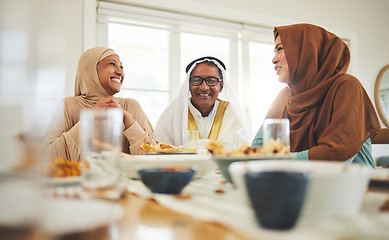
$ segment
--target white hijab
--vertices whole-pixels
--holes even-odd
[[[227,79],[224,67],[217,61],[211,58],[202,58],[194,63],[187,72],[185,79],[180,89],[179,94],[175,100],[170,104],[161,116],[155,128],[158,139],[162,141],[165,139],[160,139],[164,134],[168,129],[162,129],[162,122],[170,122],[174,126],[173,129],[174,142],[170,144],[180,145],[184,142],[183,137],[183,131],[187,129],[188,123],[188,99],[190,98],[189,81],[192,70],[196,67],[197,64],[207,61],[214,63],[221,71],[224,84],[222,93],[231,106],[233,110],[238,117],[241,123],[244,130],[245,138],[246,139],[251,142],[252,136],[248,122],[247,117],[241,106],[230,85]],[[166,132],[165,135],[170,133]],[[169,118],[172,116],[172,119]]]

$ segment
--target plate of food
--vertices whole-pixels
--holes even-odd
[[[147,142],[143,142],[140,146],[140,147],[145,154],[179,154],[195,153],[193,152],[185,151],[182,147],[176,146],[161,142],[156,143],[158,144],[152,145]]]
[[[247,142],[242,143],[238,148],[228,151],[223,145],[216,141],[211,141],[205,146],[211,154],[213,159],[234,159],[253,160],[276,159],[295,159],[295,154],[289,152],[289,151],[283,144],[276,141],[271,141],[266,145],[262,147],[252,148],[249,146]]]
[[[271,141],[266,145],[262,147],[255,148],[251,148],[246,142],[242,143],[238,148],[228,151],[223,145],[216,141],[211,141],[205,146],[212,155],[212,160],[214,160],[218,167],[221,173],[229,182],[233,183],[229,170],[230,165],[234,162],[244,161],[265,160],[275,159],[282,160],[295,159],[295,154],[289,152],[289,150],[281,143],[275,141]]]
[[[168,153],[160,152],[149,153],[145,153],[145,155],[167,155],[165,154],[170,155],[181,155],[185,154],[183,155],[188,154],[197,154],[197,152],[191,151],[185,151],[185,150],[182,152],[172,152]]]
[[[43,181],[45,185],[52,186],[61,186],[76,185],[81,183],[81,170],[79,161],[70,161],[63,158],[58,158],[51,162],[47,162],[44,167],[44,177]]]
[[[211,159],[222,160],[262,160],[281,159],[295,159],[295,154],[291,153],[287,153],[283,154],[261,154],[241,155],[235,155],[217,156],[213,155]]]
[[[160,142],[154,145],[154,146],[147,142],[143,142],[140,146],[140,147],[145,154],[146,155],[154,155],[173,154],[179,154],[177,155],[186,154],[197,154],[197,151],[189,150],[185,150],[184,148],[177,146],[171,145],[166,143]]]

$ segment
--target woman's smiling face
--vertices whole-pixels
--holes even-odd
[[[97,69],[99,80],[102,85],[108,94],[112,96],[120,91],[124,77],[123,67],[120,61],[120,59],[118,55],[114,54],[106,57],[97,64]]]
[[[275,69],[276,71],[280,82],[285,83],[289,85],[291,84],[287,59],[282,42],[281,41],[281,37],[279,36],[278,35],[275,41],[275,55],[272,60],[272,63],[275,64],[274,70]]]

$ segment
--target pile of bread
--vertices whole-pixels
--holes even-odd
[[[217,156],[239,156],[259,154],[265,155],[284,154],[289,153],[289,149],[282,143],[278,141],[274,140],[270,140],[263,146],[255,148],[251,148],[247,142],[244,142],[242,145],[235,149],[228,151],[223,145],[216,141],[211,141],[205,146],[211,154]],[[155,145],[154,146],[144,141],[139,147],[146,153],[171,153],[182,152],[185,150],[181,147],[175,146],[165,143],[160,142]]]
[[[263,155],[286,154],[290,152],[288,148],[282,143],[274,140],[270,140],[263,146],[261,146],[256,148],[252,148],[247,144],[249,143],[245,142],[240,146],[237,148],[230,151],[229,151],[222,145],[219,142],[215,141],[210,141],[206,146],[206,147],[211,154],[217,156],[237,156],[254,155],[256,154]]]
[[[170,153],[183,152],[184,150],[183,148],[165,143],[160,142],[154,145],[154,146],[146,142],[143,142],[140,146],[141,149],[146,153]]]

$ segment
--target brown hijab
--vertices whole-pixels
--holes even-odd
[[[373,106],[366,92],[358,79],[346,73],[350,60],[350,51],[342,39],[320,27],[308,24],[297,24],[288,26],[276,27],[273,35],[279,34],[287,58],[291,82],[290,86],[283,89],[274,101],[268,113],[267,118],[290,118],[290,141],[291,151],[296,152],[308,150],[309,159],[346,160],[355,155],[360,149],[363,143],[381,127]]]

